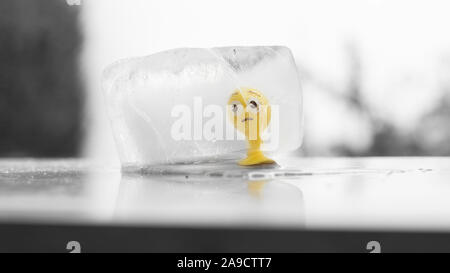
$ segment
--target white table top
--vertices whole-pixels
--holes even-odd
[[[417,230],[450,231],[450,158],[285,158],[279,161],[281,168],[244,169],[231,163],[198,165],[194,166],[149,167],[133,174],[127,173],[121,174],[120,169],[82,160],[40,160],[6,159],[0,160],[0,222],[49,223],[136,225],[207,226],[268,228],[272,227],[302,229],[401,230]]]

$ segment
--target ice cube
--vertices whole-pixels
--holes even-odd
[[[246,151],[246,137],[235,129],[229,115],[231,105],[227,105],[232,94],[244,90],[257,90],[266,97],[271,109],[268,126],[261,134],[263,151],[274,156],[299,148],[302,140],[302,96],[296,66],[290,50],[281,46],[258,46],[256,47],[223,47],[206,49],[194,48],[174,49],[143,57],[120,61],[109,66],[104,73],[103,85],[110,118],[122,165],[140,165],[157,164],[186,163],[227,157],[240,158]]]

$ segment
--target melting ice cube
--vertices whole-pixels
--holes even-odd
[[[225,157],[240,158],[246,151],[247,142],[245,134],[233,127],[233,114],[240,113],[243,120],[234,120],[252,128],[252,113],[258,113],[261,101],[257,98],[237,103],[229,102],[231,94],[245,90],[256,90],[266,98],[271,108],[268,124],[257,138],[262,138],[262,150],[273,156],[299,148],[302,140],[302,98],[299,80],[294,60],[289,49],[281,46],[260,46],[256,47],[224,47],[207,49],[191,48],[173,49],[148,56],[120,61],[109,66],[104,73],[103,88],[105,93],[110,118],[122,165],[136,164],[140,165],[180,163],[190,163],[198,161]]]

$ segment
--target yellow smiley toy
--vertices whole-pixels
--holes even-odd
[[[233,124],[236,129],[245,135],[248,145],[247,157],[239,162],[239,165],[245,166],[265,164],[273,164],[275,161],[265,156],[260,149],[262,143],[261,134],[269,125],[271,117],[271,107],[266,97],[262,93],[255,89],[251,88],[241,88],[233,92],[228,102],[228,115]]]

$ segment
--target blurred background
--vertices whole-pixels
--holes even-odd
[[[299,153],[306,156],[450,156],[450,38],[448,34],[450,2],[443,0],[388,0],[248,1],[230,0],[226,1],[194,0],[189,1],[119,0],[1,0],[0,6],[0,157],[92,157],[109,163],[118,161],[103,101],[100,78],[105,66],[121,58],[150,54],[175,47],[203,47],[237,45],[286,45],[294,52],[304,92],[305,130],[304,144]]]

